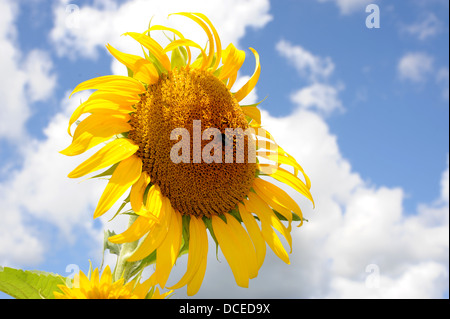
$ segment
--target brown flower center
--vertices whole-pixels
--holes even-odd
[[[163,74],[157,83],[149,86],[146,92],[141,97],[141,101],[136,104],[136,111],[132,116],[129,137],[140,146],[137,155],[143,160],[143,170],[149,174],[152,183],[159,186],[163,195],[170,199],[172,206],[183,214],[206,216],[222,214],[234,208],[248,193],[255,177],[256,164],[247,158],[249,143],[253,143],[252,138],[240,133],[248,128],[248,123],[236,99],[221,81],[210,72],[192,69],[176,68],[167,74]],[[199,130],[203,133],[208,128],[214,128],[222,135],[204,136],[199,138]],[[171,139],[171,133],[181,130],[186,134]],[[238,134],[230,139],[226,129],[233,129]],[[231,153],[226,151],[225,141],[228,137]],[[183,161],[174,162],[174,155],[180,155]],[[188,147],[180,148],[178,143],[187,143]],[[244,152],[243,161],[238,152]],[[245,142],[239,145],[239,140]]]

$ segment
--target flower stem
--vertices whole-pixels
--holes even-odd
[[[138,244],[138,240],[133,242],[121,244],[121,247],[114,272],[114,281],[124,278],[125,282],[128,282],[132,274],[133,267],[136,262],[128,262],[127,259],[131,256]],[[130,215],[128,226],[129,228],[133,223],[137,217],[136,215]]]

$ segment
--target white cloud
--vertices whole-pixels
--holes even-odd
[[[364,10],[367,5],[376,2],[375,0],[317,0],[322,3],[327,2],[333,2],[337,5],[339,9],[341,14],[346,15],[354,13],[358,11],[362,12],[366,12]]]
[[[28,55],[24,55],[19,49],[16,42],[17,32],[14,24],[18,13],[17,3],[11,1],[3,0],[0,3],[0,13],[1,17],[0,30],[0,51],[2,55],[0,62],[0,73],[3,75],[0,80],[0,94],[2,97],[2,102],[0,106],[1,117],[0,118],[0,138],[4,138],[12,140],[23,138],[26,134],[24,125],[30,115],[30,103],[47,98],[54,89],[56,77],[52,73],[52,63],[45,52],[38,50],[31,51]]]
[[[312,84],[299,90],[291,95],[291,101],[298,106],[303,109],[317,109],[321,113],[325,115],[330,115],[333,111],[338,110],[342,111],[343,109],[342,103],[338,96],[340,89],[330,85],[317,83]]]
[[[222,43],[226,45],[232,41],[237,46],[239,40],[245,33],[246,27],[261,28],[272,19],[268,13],[269,9],[269,0],[256,0],[244,1],[234,0],[225,2],[216,0],[212,1],[199,0],[193,1],[176,0],[168,2],[135,0],[119,5],[106,1],[106,4],[96,6],[68,7],[70,1],[62,0],[54,6],[55,26],[51,33],[51,38],[59,54],[73,57],[80,56],[95,58],[99,48],[104,48],[106,43],[110,43],[120,49],[141,54],[140,46],[130,39],[118,37],[127,31],[141,32],[147,29],[150,20],[153,16],[152,25],[161,24],[178,28],[187,37],[202,45],[206,43],[207,38],[201,28],[193,22],[184,17],[173,16],[167,19],[168,13],[188,11],[193,12],[201,12],[207,15],[220,32]],[[157,40],[166,40],[161,32],[155,32]]]
[[[388,187],[381,185],[372,185],[352,170],[351,162],[342,156],[336,136],[332,134],[322,115],[330,106],[341,107],[341,103],[337,96],[338,88],[311,79],[311,85],[297,91],[292,97],[292,101],[298,105],[298,109],[288,116],[278,118],[262,110],[263,125],[275,138],[277,143],[296,158],[308,174],[312,182],[312,191],[317,207],[312,212],[310,203],[290,189],[286,189],[301,206],[308,221],[301,229],[293,229],[292,233],[294,245],[290,265],[285,265],[268,250],[265,263],[261,268],[259,276],[251,281],[248,290],[237,287],[226,262],[219,251],[219,263],[215,256],[215,247],[211,243],[207,272],[201,289],[196,297],[205,298],[212,296],[219,298],[341,298],[441,298],[448,289],[449,209],[448,196],[448,164],[441,180],[441,193],[435,202],[419,205],[414,213],[406,211],[403,206],[406,195],[401,187]],[[175,279],[171,279],[174,284],[185,269],[185,260],[181,260],[173,271]],[[305,73],[313,73],[314,68],[301,66]],[[179,297],[184,297],[182,289],[176,293]],[[313,56],[309,61],[315,61],[317,57]]]
[[[315,55],[298,45],[293,45],[289,42],[281,39],[276,45],[276,49],[280,55],[288,59],[289,62],[293,65],[300,75],[306,77],[310,81],[325,80],[333,73],[335,66],[330,57],[322,58]]]
[[[34,264],[42,260],[50,245],[48,236],[39,229],[25,221],[30,219],[49,225],[53,225],[57,230],[57,236],[61,236],[69,244],[74,243],[77,238],[75,230],[83,230],[95,238],[99,235],[93,227],[92,212],[101,193],[104,184],[98,181],[87,181],[80,185],[80,181],[71,180],[66,175],[87,157],[85,156],[69,157],[61,155],[59,151],[67,147],[72,142],[66,132],[69,115],[79,103],[80,97],[86,99],[87,94],[82,94],[69,101],[66,96],[63,102],[64,113],[57,113],[44,130],[44,137],[43,141],[35,140],[29,140],[21,145],[19,151],[24,160],[19,168],[10,172],[0,183],[0,206],[3,212],[7,212],[6,225],[2,223],[1,236],[4,240],[0,240],[0,264],[11,263],[17,263],[25,265]]]
[[[421,20],[413,24],[404,26],[401,29],[401,31],[417,37],[418,39],[423,41],[438,34],[442,29],[442,22],[437,18],[435,14],[431,13],[427,13],[427,14],[423,16]]]
[[[50,97],[54,90],[56,85],[56,75],[51,73],[53,65],[48,53],[40,50],[34,49],[28,54],[25,62],[24,63],[24,70],[28,78],[28,89],[30,102],[33,102],[45,100]]]
[[[356,172],[352,171],[351,164],[340,152],[336,136],[330,133],[328,126],[322,117],[311,111],[299,109],[287,117],[277,118],[263,110],[262,118],[265,128],[271,132],[281,146],[298,160],[312,180],[312,193],[316,202],[316,209],[312,210],[309,202],[291,190],[286,189],[301,206],[308,221],[300,229],[293,227],[293,252],[290,256],[291,264],[287,265],[277,259],[269,249],[264,263],[257,278],[251,280],[247,289],[237,287],[227,264],[219,249],[219,263],[216,259],[215,248],[211,243],[207,270],[203,285],[196,298],[302,298],[441,298],[448,287],[448,254],[449,244],[448,201],[444,195],[437,202],[419,206],[416,212],[406,212],[403,207],[405,196],[403,189],[370,185]],[[175,283],[185,269],[185,261],[181,260],[173,271],[171,282]],[[442,194],[447,186],[445,172],[442,177]],[[180,297],[185,296],[182,288],[174,295]]]
[[[343,84],[332,85],[327,82],[334,72],[335,66],[331,58],[329,57],[324,58],[313,54],[299,45],[294,45],[289,42],[281,39],[276,45],[276,49],[281,56],[286,58],[294,67],[301,77],[306,78],[310,84],[298,90],[291,94],[291,101],[301,109],[306,109],[315,110],[325,116],[329,115],[335,111],[344,111],[344,108],[339,98],[339,92],[345,88]]]
[[[44,246],[39,236],[39,231],[34,227],[25,221],[20,211],[14,203],[6,202],[2,192],[0,196],[0,201],[2,209],[2,223],[0,223],[0,265],[5,266],[23,265],[36,264],[43,261],[43,253],[45,250]],[[0,186],[0,191],[3,191],[3,185]]]
[[[426,81],[428,75],[432,72],[433,68],[433,57],[425,53],[419,52],[412,52],[404,55],[400,60],[397,66],[397,70],[400,78],[403,80],[407,80],[418,83]]]

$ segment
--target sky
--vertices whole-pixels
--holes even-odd
[[[102,180],[71,181],[66,175],[87,156],[65,157],[57,152],[71,144],[66,125],[71,113],[89,95],[83,92],[69,100],[68,95],[78,83],[100,75],[126,74],[126,70],[109,55],[104,46],[108,43],[125,52],[139,54],[139,47],[121,34],[128,31],[144,31],[153,15],[153,22],[175,26],[198,43],[206,43],[206,37],[199,28],[181,17],[166,18],[169,13],[182,11],[203,12],[213,21],[225,46],[231,42],[248,54],[234,89],[238,89],[254,71],[254,59],[248,47],[256,48],[261,58],[261,76],[255,90],[243,102],[250,104],[265,99],[261,106],[263,124],[285,150],[296,158],[311,179],[316,208],[292,190],[286,189],[300,205],[308,222],[292,230],[293,248],[290,265],[286,265],[269,250],[258,277],[250,281],[249,288],[238,287],[223,255],[211,243],[206,274],[198,298],[448,298],[449,290],[449,3],[445,0],[418,1],[366,0],[202,0],[130,1],[96,0],[87,1],[0,0],[0,190],[0,265],[25,269],[36,269],[70,276],[80,269],[87,272],[90,260],[95,267],[101,264],[104,229],[123,231],[128,220],[122,216],[110,221],[115,210],[93,221],[92,215],[106,182]],[[173,269],[169,282],[175,284],[186,270],[186,260],[183,256]],[[174,298],[186,298],[186,289],[177,290]],[[115,257],[105,252],[105,262],[114,265]]]

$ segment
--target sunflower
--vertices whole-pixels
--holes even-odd
[[[100,278],[98,268],[95,269],[89,279],[81,270],[79,274],[75,274],[73,281],[66,285],[58,285],[60,291],[55,291],[54,295],[56,299],[163,299],[170,295],[172,291],[162,294],[161,295],[157,287],[153,288],[151,277],[142,283],[139,283],[133,280],[125,284],[123,277],[117,281],[113,281],[112,275],[109,266],[106,266]]]
[[[173,289],[187,285],[188,295],[194,295],[200,287],[205,273],[208,248],[208,230],[212,238],[220,248],[232,271],[237,284],[242,287],[248,287],[249,279],[256,277],[265,257],[267,244],[281,260],[290,264],[288,254],[277,232],[283,237],[292,252],[291,223],[295,221],[303,222],[302,211],[295,201],[283,190],[270,182],[271,178],[289,186],[313,201],[310,191],[310,180],[294,158],[277,145],[271,134],[262,128],[258,104],[246,105],[238,104],[255,88],[261,70],[258,52],[250,47],[256,61],[256,67],[248,82],[235,92],[230,92],[245,58],[245,52],[230,44],[223,50],[218,33],[209,19],[201,13],[176,13],[194,21],[204,30],[208,38],[208,45],[205,49],[195,42],[186,38],[177,30],[156,24],[142,33],[129,32],[125,33],[142,45],[144,57],[121,52],[107,44],[108,51],[128,68],[129,76],[103,76],[80,83],[71,94],[90,89],[97,90],[75,110],[69,121],[69,135],[72,126],[82,115],[89,114],[75,129],[71,145],[60,153],[67,155],[78,155],[101,143],[107,143],[68,175],[73,179],[101,169],[107,170],[98,176],[112,175],[94,211],[94,218],[101,216],[130,189],[128,199],[137,219],[122,233],[108,238],[111,243],[140,242],[127,261],[138,261],[152,256],[156,259],[154,278],[161,287],[165,287],[172,268],[179,255],[188,251],[187,271]],[[173,39],[164,48],[149,35],[156,30],[173,33]],[[192,58],[191,48],[201,51],[196,59]],[[228,130],[234,131],[235,135],[227,135]],[[248,157],[239,156],[247,151]],[[182,140],[192,142],[186,146]],[[255,160],[250,156],[252,148]]]

